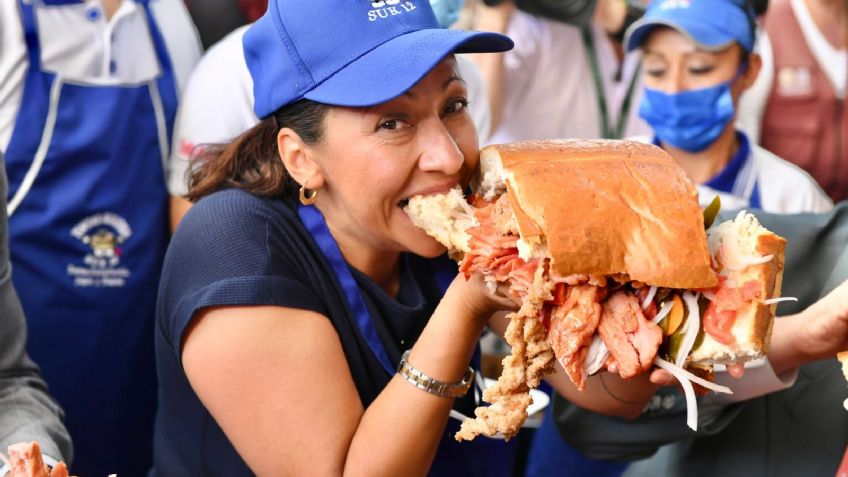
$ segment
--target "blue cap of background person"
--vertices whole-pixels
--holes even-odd
[[[701,48],[708,51],[718,51],[726,48],[735,42],[739,43],[747,53],[753,51],[755,39],[755,19],[753,11],[746,0],[653,0],[642,18],[633,24],[627,31],[624,44],[628,52],[641,47],[651,31],[660,26],[672,27],[689,38]]]
[[[267,117],[281,107],[303,98],[326,104],[358,107],[379,104],[399,96],[409,89],[450,53],[499,52],[511,49],[513,44],[509,37],[493,33],[459,31],[440,28],[428,0],[270,0],[267,12],[247,30],[243,42],[245,59],[254,82],[255,113],[260,117]]]

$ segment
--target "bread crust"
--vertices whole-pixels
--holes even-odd
[[[732,364],[746,362],[764,356],[768,351],[777,304],[765,305],[762,301],[780,296],[784,265],[786,240],[764,229],[762,233],[757,237],[756,252],[762,256],[773,255],[772,259],[768,262],[747,267],[739,273],[732,273],[728,278],[734,281],[740,286],[749,281],[756,281],[760,286],[758,295],[762,298],[746,303],[737,312],[736,320],[731,331],[736,342],[729,346],[716,341],[708,334],[704,334],[702,343],[690,353],[691,364],[699,365],[710,364]]]
[[[516,213],[522,237],[537,235],[541,229],[552,258],[551,269],[556,274],[628,275],[631,279],[652,285],[673,288],[709,288],[717,283],[710,261],[696,189],[684,172],[668,154],[656,146],[629,141],[587,140],[559,140],[555,141],[529,141],[485,147],[484,154],[496,153],[505,171],[511,201],[522,213]],[[550,179],[554,177],[572,177],[571,182],[564,184]]]

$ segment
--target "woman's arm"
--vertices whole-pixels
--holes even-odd
[[[186,333],[181,360],[191,385],[247,464],[258,475],[424,475],[431,464],[454,400],[423,392],[396,375],[367,409],[363,409],[337,334],[328,318],[313,312],[276,307],[221,307],[206,309],[195,318]],[[412,350],[409,363],[436,379],[451,382],[458,382],[467,370],[475,345],[495,302],[480,298],[481,283],[460,278],[454,281]]]

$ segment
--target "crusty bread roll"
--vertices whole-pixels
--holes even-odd
[[[711,266],[696,189],[671,157],[656,146],[629,141],[581,140],[555,141],[531,141],[485,147],[481,151],[480,190],[485,196],[506,190],[509,195],[523,241],[527,244],[545,243],[552,259],[551,266],[554,273],[563,277],[575,274],[608,275],[627,275],[633,280],[658,286],[674,288],[707,288],[717,284]]]

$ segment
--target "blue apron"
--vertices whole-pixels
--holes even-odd
[[[63,407],[75,449],[74,474],[100,477],[114,472],[124,477],[145,475],[152,462],[152,434],[156,395],[153,325],[157,284],[168,236],[167,194],[163,169],[177,104],[176,88],[165,45],[146,0],[135,0],[144,8],[162,72],[158,79],[126,86],[84,84],[65,80],[60,74],[43,71],[35,10],[82,1],[44,0],[35,3],[19,0],[30,66],[25,79],[22,104],[5,158],[9,182],[9,234],[15,286],[22,301],[29,326],[28,352],[41,368],[50,390]]]
[[[512,476],[517,446],[516,440],[507,443],[500,439],[491,439],[481,436],[470,442],[457,442],[453,436],[459,430],[461,422],[451,417],[442,436],[438,450],[428,475],[435,476]],[[386,349],[380,338],[357,284],[346,263],[319,210],[312,206],[298,206],[299,216],[333,270],[345,294],[349,306],[354,316],[358,330],[390,378],[396,371],[396,365],[391,362]],[[434,260],[432,264],[440,288],[443,294],[457,272],[455,267],[446,266],[444,261]],[[480,353],[479,345],[475,351],[472,363],[475,369],[480,369]]]

